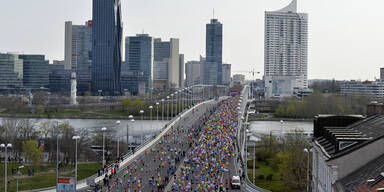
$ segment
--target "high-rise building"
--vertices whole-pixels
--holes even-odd
[[[201,76],[200,70],[202,65],[203,65],[204,60],[201,56],[200,59],[200,61],[190,61],[185,64],[186,85],[186,86],[190,87],[191,86],[200,84],[200,78],[201,80],[200,74]]]
[[[20,57],[19,56],[15,54],[6,54],[0,53],[0,88],[18,88],[22,87],[23,73],[23,60],[18,58]]]
[[[288,6],[277,11],[265,12],[265,49],[264,73],[265,79],[269,81],[265,83],[266,89],[276,90],[272,87],[273,83],[269,79],[289,79],[293,81],[289,83],[291,88],[305,89],[308,87],[307,72],[307,52],[308,30],[308,15],[305,13],[297,13],[297,0],[293,0]],[[273,90],[271,96],[279,93],[273,93]]]
[[[179,63],[180,59],[179,52],[179,40],[177,39],[171,38],[170,41],[163,41],[159,38],[154,40],[154,86],[158,88],[179,88]]]
[[[49,84],[49,61],[45,60],[45,56],[43,55],[19,55],[19,58],[23,60],[23,87],[28,88],[42,88],[40,87],[48,88]]]
[[[216,19],[212,19],[210,23],[206,25],[206,61],[204,64],[202,72],[203,79],[203,84],[210,85],[222,85],[222,54],[223,28],[221,23]]]
[[[93,0],[92,39],[92,90],[93,94],[99,94],[99,92],[104,95],[119,95],[121,92],[120,80],[121,66],[121,57],[122,33],[121,10],[121,5],[120,0]]]
[[[231,64],[223,64],[222,67],[222,85],[230,86],[231,80]]]
[[[184,79],[184,54],[180,54],[179,57],[179,73],[178,71],[179,77],[179,88],[184,88],[185,84]]]
[[[65,24],[65,70],[72,70],[76,71],[77,75],[77,90],[80,92],[89,92],[91,88],[91,76],[92,72],[91,68],[92,64],[92,21],[88,21],[83,25],[73,25],[71,21],[67,21]]]
[[[384,81],[384,68],[380,68],[380,77],[381,81]]]
[[[125,40],[126,49],[125,50],[125,65],[122,71],[122,75],[132,75],[139,74],[140,79],[145,79],[145,93],[149,93],[149,89],[152,83],[152,37],[146,34],[139,34],[135,36],[127,37]],[[135,81],[127,84],[132,86],[125,86],[124,84],[124,89],[128,89],[128,92],[138,92],[132,90],[137,90],[140,82],[136,81],[135,78],[128,78]]]
[[[65,69],[65,64],[57,64],[53,63],[55,64],[49,64],[49,88],[51,92],[64,93],[65,93],[69,94],[71,89],[71,75],[74,71],[75,70],[71,70]]]

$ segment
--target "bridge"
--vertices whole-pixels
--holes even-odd
[[[246,163],[246,138],[244,122],[248,103],[249,86],[245,86],[240,96],[232,97],[221,97],[199,103],[173,119],[155,138],[146,142],[137,148],[134,153],[126,154],[121,161],[109,165],[104,171],[85,180],[79,181],[76,187],[78,191],[128,191],[173,191],[244,191],[267,192],[248,181]],[[231,189],[230,184],[231,178],[235,175],[241,176],[243,181],[240,190]],[[54,188],[37,191],[56,191]]]

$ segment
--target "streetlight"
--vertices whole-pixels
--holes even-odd
[[[168,102],[167,103],[167,120],[169,120],[169,107],[170,99],[169,101],[170,97],[171,96],[168,96],[166,97]]]
[[[5,185],[4,189],[6,189],[3,191],[7,191],[7,157],[8,159],[7,154],[7,148],[11,148],[12,146],[12,144],[8,143],[7,145],[3,144],[0,145],[1,148],[5,148],[5,179],[4,183]]]
[[[130,121],[131,121],[132,127],[133,128],[133,124],[134,124],[135,120],[132,118]],[[129,144],[127,143],[127,145]],[[132,150],[132,148],[130,150]],[[128,138],[128,137],[127,137]],[[127,139],[128,140],[128,139]]]
[[[141,131],[143,131],[143,118],[144,110],[140,110],[139,112],[141,115]],[[140,142],[144,143],[143,140],[143,134],[141,134],[141,139],[142,141]]]
[[[152,114],[153,106],[149,106],[150,112],[150,128],[152,131]]]
[[[173,118],[173,107],[174,109],[173,104],[173,98],[174,94],[171,94],[171,118]]]
[[[159,109],[158,111],[159,102],[156,102],[156,106],[157,116],[157,122],[159,119],[158,120]]]
[[[175,108],[175,114],[174,112],[175,116],[177,116],[178,112],[178,102],[179,104],[178,99],[179,98],[178,95],[179,95],[177,90],[175,93],[174,92],[176,98],[174,99],[176,99]]]
[[[311,176],[309,176],[310,156],[310,152],[312,152],[312,149],[310,149],[304,148],[303,151],[305,154],[306,152],[308,156],[307,157],[307,192],[309,192],[309,188],[310,184],[309,177]]]
[[[162,99],[161,99],[162,113],[162,121],[164,121],[164,101],[166,100]]]
[[[126,136],[127,138],[126,137],[127,147],[127,154],[129,151],[129,121],[127,124],[126,132]],[[131,120],[133,120],[133,115],[129,115],[129,117],[127,117]]]
[[[16,188],[16,192],[18,192],[18,179],[19,179],[17,176]],[[23,164],[22,166],[19,166],[18,168],[18,172],[19,174],[19,169],[20,169],[24,168]]]
[[[106,163],[105,162],[105,132],[107,129],[108,128],[104,127],[100,130],[103,132],[103,149],[102,154],[103,160],[102,165],[103,163],[103,170],[104,168]]]
[[[77,168],[78,162],[77,158],[78,160],[77,155],[78,157],[77,153],[78,155],[77,148],[78,141],[80,138],[80,136],[73,136],[72,139],[75,140],[75,183],[77,183]]]
[[[119,141],[120,139],[118,135],[117,140],[117,159],[118,159],[120,154],[119,153]],[[119,120],[117,121],[116,122],[117,127],[118,129],[121,123]],[[120,130],[117,130],[117,134],[119,131]]]
[[[280,120],[281,128],[281,136],[283,136],[283,131],[284,121],[282,120]]]

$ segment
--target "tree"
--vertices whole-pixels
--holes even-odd
[[[22,145],[23,151],[25,157],[28,162],[39,163],[41,160],[43,152],[43,150],[37,146],[37,141],[35,140],[30,140],[28,141],[24,141]]]
[[[307,161],[307,154],[303,152],[303,148],[309,148],[308,143],[305,137],[301,131],[296,130],[294,133],[287,134],[283,140],[284,146],[284,150],[283,148],[284,153],[279,155],[281,164],[280,163],[280,168],[282,176],[282,180],[285,185],[289,187],[298,191],[304,191],[306,186],[306,173],[307,169],[306,165]]]
[[[122,104],[124,112],[125,110],[126,112],[128,108],[132,106],[132,101],[128,98],[126,98],[122,100]]]

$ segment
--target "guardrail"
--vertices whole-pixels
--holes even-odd
[[[239,149],[241,153],[240,158],[243,163],[241,164],[244,166],[240,167],[243,169],[245,176],[245,180],[243,183],[242,189],[245,191],[252,192],[271,192],[269,191],[261,188],[255,185],[249,180],[247,170],[248,170],[247,165],[247,150],[245,147],[247,138],[246,133],[244,133],[243,140],[244,141],[240,141],[240,138],[242,126],[241,119],[241,115],[239,115],[238,131],[238,135],[237,139],[238,145],[243,147],[239,148]],[[245,115],[246,106],[248,102],[248,86],[246,85],[243,89],[241,93],[243,97],[242,103],[240,107],[241,112],[242,110],[242,115]],[[244,144],[240,145],[240,142],[244,142],[242,143]]]

